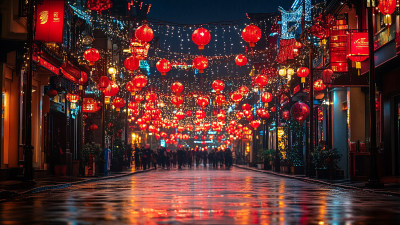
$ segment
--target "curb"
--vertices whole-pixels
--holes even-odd
[[[371,193],[388,195],[400,197],[400,193],[387,191],[377,190],[371,189],[352,186],[347,185],[337,184],[319,180],[314,179],[305,177],[300,177],[284,174],[274,172],[266,170],[260,170],[253,168],[246,167],[238,165],[232,165],[240,169],[244,169],[263,173],[282,177],[291,179],[295,179],[310,183],[315,183],[336,187],[346,189],[356,190],[363,191]]]
[[[142,170],[128,173],[111,176],[107,176],[95,178],[92,178],[85,180],[70,183],[55,185],[50,185],[39,187],[33,188],[29,190],[20,193],[7,191],[11,194],[8,196],[0,196],[0,202],[3,202],[11,199],[16,197],[20,197],[26,195],[38,193],[51,190],[63,189],[77,185],[83,184],[100,181],[114,179],[123,177],[130,176],[141,173],[148,172],[155,169],[148,169],[146,170]]]

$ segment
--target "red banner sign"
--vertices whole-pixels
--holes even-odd
[[[101,107],[97,102],[97,101],[92,98],[83,98],[82,112],[87,113],[94,113],[98,111]]]
[[[357,62],[361,62],[367,59],[369,54],[368,36],[368,32],[349,32],[348,36],[347,57],[352,61]]]
[[[35,36],[35,40],[46,42],[51,42],[62,43],[63,39],[64,15],[64,10],[65,4],[64,0],[44,0],[43,3],[37,5],[37,9],[35,14],[36,28]]]

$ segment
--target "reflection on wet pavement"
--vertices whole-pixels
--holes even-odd
[[[1,203],[0,223],[5,224],[184,224],[355,224],[400,224],[400,198],[373,194],[363,192],[339,189],[264,174],[240,169],[218,170],[198,168],[191,170],[159,170],[107,181],[88,184],[46,193],[37,194],[30,197]]]

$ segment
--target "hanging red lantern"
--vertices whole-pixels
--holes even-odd
[[[242,86],[239,88],[239,92],[244,95],[248,94],[249,90],[250,89],[246,86]]]
[[[186,130],[188,131],[192,131],[193,129],[193,125],[189,124],[187,125],[186,126]]]
[[[289,120],[290,116],[290,114],[288,110],[286,110],[282,112],[282,118],[285,120]]]
[[[72,103],[76,103],[80,100],[80,96],[76,94],[73,94],[67,93],[66,97],[67,101],[71,102]]]
[[[154,35],[153,31],[150,27],[145,24],[139,27],[135,30],[135,35],[136,39],[137,39],[143,42],[149,42],[153,39]]]
[[[197,57],[193,59],[193,67],[199,71],[199,73],[203,73],[204,71],[208,66],[208,59],[202,56],[197,56]]]
[[[179,107],[182,103],[183,105],[184,99],[184,98],[180,96],[173,96],[171,99],[171,103],[177,107]]]
[[[146,86],[147,84],[147,77],[145,75],[139,74],[132,78],[132,81],[135,86],[138,90],[140,90]]]
[[[116,111],[120,111],[120,108],[124,107],[125,103],[125,100],[123,98],[117,97],[113,100],[113,105],[116,109]]]
[[[268,103],[270,103],[271,102],[273,98],[272,94],[268,92],[265,92],[261,94],[261,101],[264,103],[265,107],[268,107]]]
[[[197,103],[200,107],[205,108],[209,103],[209,99],[207,97],[201,96],[197,98]]]
[[[84,53],[84,54],[85,61],[86,59],[89,63],[89,65],[93,66],[95,63],[96,62],[100,59],[100,54],[98,50],[94,48],[89,48],[91,49],[87,49]]]
[[[161,74],[165,76],[167,72],[169,72],[171,69],[171,63],[166,59],[162,59],[160,60],[156,63],[156,67],[157,69]]]
[[[220,105],[224,104],[225,102],[225,96],[220,94],[215,97],[215,102]]]
[[[119,91],[119,89],[118,85],[111,81],[110,82],[106,89],[104,90],[105,102],[107,105],[109,102],[109,98],[111,98],[111,97],[116,95]]]
[[[272,106],[270,109],[271,112],[276,112],[276,106]]]
[[[230,97],[231,97],[231,100],[237,104],[238,103],[242,100],[243,96],[241,93],[237,92],[233,92]]]
[[[195,30],[192,35],[192,39],[195,44],[198,45],[198,49],[200,50],[204,49],[204,46],[208,44],[210,42],[211,38],[210,32],[206,29],[202,27]]]
[[[251,111],[249,110],[243,110],[243,113],[245,117],[249,117],[251,115]]]
[[[220,121],[224,121],[225,119],[225,114],[224,113],[220,113],[217,115],[217,119]]]
[[[134,95],[135,91],[136,91],[136,87],[134,83],[131,81],[130,81],[126,83],[126,90],[132,94],[130,95]]]
[[[306,67],[302,67],[298,68],[297,72],[297,76],[301,78],[301,83],[305,83],[305,79],[308,75],[309,73],[309,69]]]
[[[259,28],[255,25],[251,24],[251,25],[246,26],[242,32],[242,37],[244,41],[248,42],[250,47],[254,47],[256,42],[258,42],[261,38],[261,29]]]
[[[262,119],[269,119],[270,117],[269,113],[268,112],[265,108],[260,108],[256,110],[256,112],[257,116],[261,118]]]
[[[55,97],[58,93],[56,90],[52,89],[51,89],[47,91],[46,94],[47,95],[51,98]]]
[[[104,91],[109,85],[110,81],[108,77],[106,76],[101,76],[100,79],[99,83],[99,87],[100,91]]]
[[[378,7],[381,12],[381,13],[385,15],[384,20],[384,22],[386,26],[390,26],[392,24],[391,15],[392,14],[393,14],[396,8],[396,0],[379,0],[379,2]]]
[[[218,93],[220,93],[225,87],[225,85],[223,81],[219,80],[215,80],[214,82],[213,80],[212,86],[213,90]]]
[[[332,81],[333,71],[330,69],[325,69],[322,74],[323,83],[328,84],[330,84]]]
[[[127,69],[129,73],[132,73],[139,68],[140,64],[140,60],[137,58],[133,56],[130,56],[125,59],[124,64],[125,68]]]
[[[243,119],[244,113],[241,111],[237,111],[236,113],[236,117],[239,121],[242,117]]]
[[[253,128],[254,129],[256,130],[259,126],[261,123],[259,120],[254,120],[250,122],[250,124]]]
[[[179,120],[181,120],[185,118],[185,113],[183,111],[179,111],[175,113],[176,118]]]
[[[256,85],[260,88],[262,88],[268,84],[268,80],[267,76],[263,75],[257,75],[255,79],[255,81]]]
[[[93,11],[95,11],[99,13],[102,11],[109,9],[112,7],[112,1],[110,0],[88,0],[86,4],[87,8]]]
[[[98,129],[98,126],[95,124],[93,124],[89,126],[89,130],[94,131]]]
[[[133,110],[138,108],[137,103],[135,102],[129,102],[128,104],[128,108]]]
[[[235,57],[235,61],[236,65],[241,66],[245,66],[247,64],[247,60],[246,56],[245,56],[241,54],[240,54]]]
[[[292,106],[291,111],[291,113],[293,118],[300,123],[301,123],[309,116],[310,110],[307,104],[299,102],[297,102]]]
[[[157,94],[153,93],[150,93],[146,94],[145,100],[149,102],[155,102],[157,99]]]
[[[184,87],[182,83],[179,82],[175,82],[171,85],[171,89],[174,94],[178,95],[183,91]]]
[[[190,117],[190,115],[191,117],[193,113],[191,112],[193,111],[188,110],[187,112],[186,110],[186,116]]]
[[[197,112],[196,110],[195,117],[198,119],[204,119],[206,117],[206,113],[202,110],[198,110]]]
[[[135,101],[135,102],[139,103],[143,101],[144,99],[145,98],[141,95],[135,95],[134,99]]]
[[[324,84],[322,79],[317,79],[319,80],[314,81],[313,87],[315,91],[321,91],[325,89],[326,87],[326,85]]]

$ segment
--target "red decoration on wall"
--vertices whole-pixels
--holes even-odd
[[[236,65],[241,66],[243,66],[247,64],[247,60],[246,56],[245,56],[241,54],[240,54],[235,57],[235,61]]]
[[[161,74],[165,76],[167,72],[169,72],[171,69],[171,63],[166,59],[162,59],[160,60],[156,63],[156,67],[157,69]]]
[[[91,126],[90,124],[89,130],[94,131],[98,129],[98,126],[96,124],[92,124]]]
[[[244,41],[248,42],[250,47],[254,47],[256,42],[258,42],[261,38],[261,29],[259,28],[255,25],[251,24],[251,25],[246,26],[242,32],[242,37]]]
[[[346,20],[336,20],[335,24],[330,31],[330,51],[331,69],[335,72],[347,72],[348,70],[348,64],[346,56],[347,36],[348,27],[347,22]]]
[[[83,98],[82,111],[82,112],[87,113],[94,113],[96,112],[101,108],[95,99],[91,98]]]
[[[153,39],[154,35],[153,30],[146,24],[139,27],[135,30],[135,37],[140,41],[145,42],[149,42]]]
[[[67,101],[72,102],[70,103],[75,103],[79,101],[80,100],[80,96],[76,94],[73,94],[67,93],[66,97]]]
[[[332,81],[333,71],[330,69],[325,69],[322,73],[322,77],[323,83],[328,84],[330,84]]]
[[[347,52],[347,58],[354,62],[361,62],[367,59],[369,54],[368,33],[366,32],[349,32],[349,33],[347,37],[348,41]]]
[[[314,85],[313,86],[315,91],[321,91],[325,89],[326,87],[326,86],[323,81],[322,79],[317,79],[319,80],[314,81]]]
[[[87,3],[87,8],[91,10],[96,11],[99,13],[102,11],[109,9],[112,7],[112,3],[111,0],[88,0]]]
[[[37,4],[36,8],[35,17],[36,24],[35,29],[35,40],[46,42],[50,42],[61,43],[63,42],[64,26],[64,16],[65,4],[64,0],[44,0],[41,4]]]
[[[279,42],[279,52],[276,61],[280,63],[284,63],[288,60],[293,59],[296,57],[294,49],[298,49],[298,46],[296,46],[297,41],[294,39],[280,39]]]
[[[205,48],[203,47],[208,44],[210,42],[211,38],[210,32],[206,29],[202,27],[195,30],[192,35],[192,39],[195,44],[199,46],[197,47],[201,50]]]

